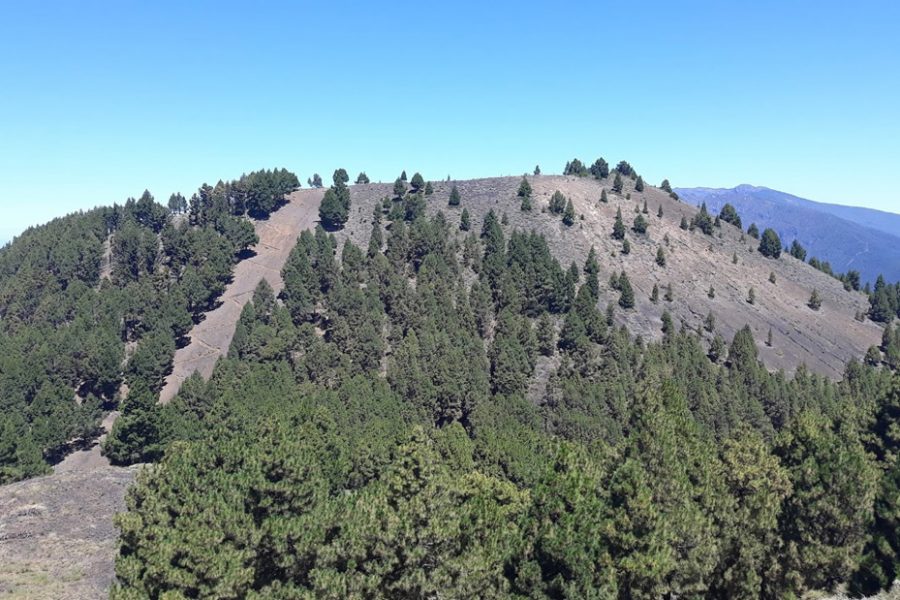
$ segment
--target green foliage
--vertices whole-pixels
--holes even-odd
[[[322,226],[330,230],[341,229],[349,217],[349,207],[345,207],[343,202],[334,188],[329,188],[325,193],[320,205],[319,212],[319,216]]]
[[[801,261],[806,261],[807,252],[799,242],[798,240],[794,239],[791,244],[789,252],[791,256]]]
[[[700,211],[692,217],[690,224],[690,230],[699,229],[706,235],[712,235],[714,228],[713,220],[708,211],[705,202],[701,206]]]
[[[575,221],[575,212],[573,204],[571,199],[568,199],[566,203],[565,209],[563,215],[563,223],[567,226],[572,226]]]
[[[641,213],[635,217],[632,229],[635,233],[642,234],[646,233],[648,225],[646,220]]]
[[[405,196],[407,188],[406,184],[403,179],[397,178],[394,183],[393,189],[393,193],[395,198],[401,199]]]
[[[357,184],[366,184],[370,183],[369,177],[368,177],[364,171],[360,172],[355,182]]]
[[[565,209],[567,201],[566,197],[557,189],[550,198],[548,207],[550,212],[554,214],[562,214]]]
[[[777,233],[770,228],[766,228],[762,235],[759,246],[759,252],[768,258],[780,258],[782,248],[780,239]]]
[[[749,226],[747,231],[748,235],[749,235],[755,239],[759,239],[760,235],[759,230],[756,224],[752,222],[750,226]]]
[[[739,229],[742,229],[742,224],[741,219],[735,208],[729,203],[727,203],[722,206],[718,216],[720,220],[733,225]]]
[[[613,229],[612,235],[613,239],[621,240],[625,239],[625,227],[622,216],[621,209],[617,208]]]
[[[467,209],[464,208],[461,215],[459,229],[462,231],[469,231],[471,225],[470,221],[470,217]]]
[[[785,500],[779,522],[779,531],[783,544],[778,563],[778,580],[784,589],[798,594],[809,589],[827,589],[850,576],[866,538],[867,527],[872,517],[872,509],[877,483],[877,474],[857,437],[845,427],[830,423],[826,418],[806,412],[797,416],[776,442],[775,452],[787,472],[793,491]]]
[[[572,175],[580,177],[588,176],[589,172],[583,163],[578,159],[576,158],[566,163],[563,173],[565,175]]]
[[[116,420],[110,433],[103,445],[103,452],[114,465],[128,465],[141,462],[152,462],[162,457],[165,440],[165,431],[163,409],[156,401],[156,397],[152,390],[141,381],[137,381],[131,386],[128,397],[123,406],[121,416]]]
[[[424,191],[425,183],[424,179],[420,173],[416,172],[412,177],[410,181],[410,185],[414,194],[420,191]]]
[[[625,272],[623,271],[620,276],[619,281],[619,286],[620,296],[618,302],[619,306],[625,309],[633,308],[635,303],[634,293],[629,280]]]
[[[639,175],[636,180],[634,188],[636,192],[643,192],[644,190],[644,184],[643,180]],[[646,202],[645,205],[646,207]]]
[[[524,175],[521,181],[517,192],[517,196],[521,198],[530,198],[533,192],[532,187]]]
[[[595,161],[590,168],[590,174],[597,179],[604,179],[608,177],[610,171],[608,163],[601,157],[595,160]]]
[[[623,181],[620,172],[616,171],[614,181],[613,180],[612,190],[617,193],[621,194],[623,187]]]
[[[451,189],[448,202],[448,205],[452,207],[459,206],[461,201],[459,192],[457,187],[454,185]]]
[[[822,302],[817,290],[814,288],[806,305],[811,309],[816,311],[820,309]]]

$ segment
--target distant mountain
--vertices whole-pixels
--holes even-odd
[[[777,231],[786,245],[796,238],[808,251],[808,258],[813,256],[828,261],[837,273],[853,269],[860,271],[864,281],[872,281],[881,273],[890,281],[900,280],[900,215],[870,209],[820,203],[768,188],[748,185],[740,185],[730,189],[704,188],[677,188],[677,192],[685,202],[696,205],[705,202],[711,212],[717,213],[726,202],[732,204],[741,216],[745,228],[754,221],[760,228],[771,227]]]

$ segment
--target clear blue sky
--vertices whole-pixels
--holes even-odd
[[[120,201],[147,188],[164,201],[173,190],[189,194],[205,181],[231,178],[260,167],[283,166],[296,171],[303,181],[315,170],[327,178],[336,166],[365,171],[375,180],[392,180],[402,168],[430,178],[519,174],[539,163],[545,172],[559,172],[568,158],[628,160],[653,184],[667,176],[675,186],[764,185],[813,199],[900,211],[900,4],[894,0],[845,2],[547,2],[370,3],[346,2],[142,2],[132,1],[30,2],[5,1],[0,33],[0,241],[27,226],[76,209]]]

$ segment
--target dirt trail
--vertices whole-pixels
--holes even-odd
[[[266,221],[257,222],[256,229],[260,241],[255,248],[255,255],[237,264],[232,283],[226,288],[216,309],[206,314],[206,318],[194,327],[189,334],[190,343],[175,353],[173,372],[168,376],[160,395],[160,402],[167,403],[176,395],[183,381],[196,372],[208,379],[211,375],[218,359],[227,354],[242,309],[261,280],[266,278],[277,294],[283,287],[280,272],[301,231],[314,226],[318,217],[318,207],[323,194],[321,190],[300,190],[291,195],[287,204],[276,212]]]

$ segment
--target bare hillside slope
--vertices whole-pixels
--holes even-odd
[[[434,183],[435,193],[428,199],[428,212],[444,211],[452,225],[457,225],[463,208],[471,214],[472,230],[478,232],[489,209],[507,217],[506,231],[533,229],[545,235],[554,253],[566,267],[572,260],[581,268],[592,244],[597,249],[601,270],[601,308],[618,300],[618,294],[607,285],[610,274],[626,270],[635,292],[636,308],[626,311],[616,308],[617,321],[626,325],[632,333],[655,339],[661,337],[661,316],[664,310],[693,329],[699,328],[710,311],[715,317],[717,330],[728,342],[742,326],[750,324],[766,366],[791,372],[803,363],[812,371],[838,379],[848,359],[862,357],[868,347],[880,341],[881,328],[871,322],[857,322],[855,315],[869,306],[863,293],[845,291],[840,282],[787,255],[768,260],[757,251],[758,242],[726,222],[710,236],[680,229],[682,215],[690,220],[698,209],[670,198],[666,192],[648,185],[642,193],[634,191],[634,182],[626,178],[622,195],[611,192],[612,180],[558,176],[527,177],[534,188],[532,213],[522,212],[516,194],[521,177],[510,177]],[[364,248],[368,241],[374,204],[392,193],[392,186],[384,184],[353,185],[351,219],[338,238],[349,237]],[[556,189],[572,199],[578,217],[574,226],[566,227],[559,217],[545,211],[550,197]],[[620,254],[622,244],[611,237],[616,209],[621,209],[631,245],[630,255]],[[646,200],[649,226],[646,234],[637,234],[629,228]],[[457,184],[462,199],[460,207],[447,207],[451,185]],[[821,310],[814,311],[806,305],[814,288],[822,298]],[[663,246],[667,259],[665,268],[656,264],[657,248]],[[660,301],[655,305],[649,299],[654,283],[660,287]],[[672,284],[673,302],[662,299],[666,285]],[[609,203],[600,203],[601,189],[606,187]],[[773,346],[764,344],[771,327]],[[752,305],[747,300],[751,287],[756,297]],[[715,287],[715,298],[707,297],[710,286]],[[775,274],[775,284],[769,281],[770,272]],[[662,219],[657,216],[659,206],[663,211]]]
[[[318,216],[318,209],[323,190],[310,189],[297,191],[290,195],[288,203],[270,216],[268,220],[256,222],[256,230],[260,240],[255,249],[255,256],[242,261],[235,267],[233,280],[222,295],[219,306],[207,314],[204,319],[189,332],[190,343],[176,352],[172,373],[168,377],[160,395],[160,402],[167,403],[176,395],[183,381],[196,372],[209,379],[219,358],[226,355],[243,307],[249,300],[260,281],[266,279],[277,294],[283,286],[281,271],[301,231],[315,226]]]

